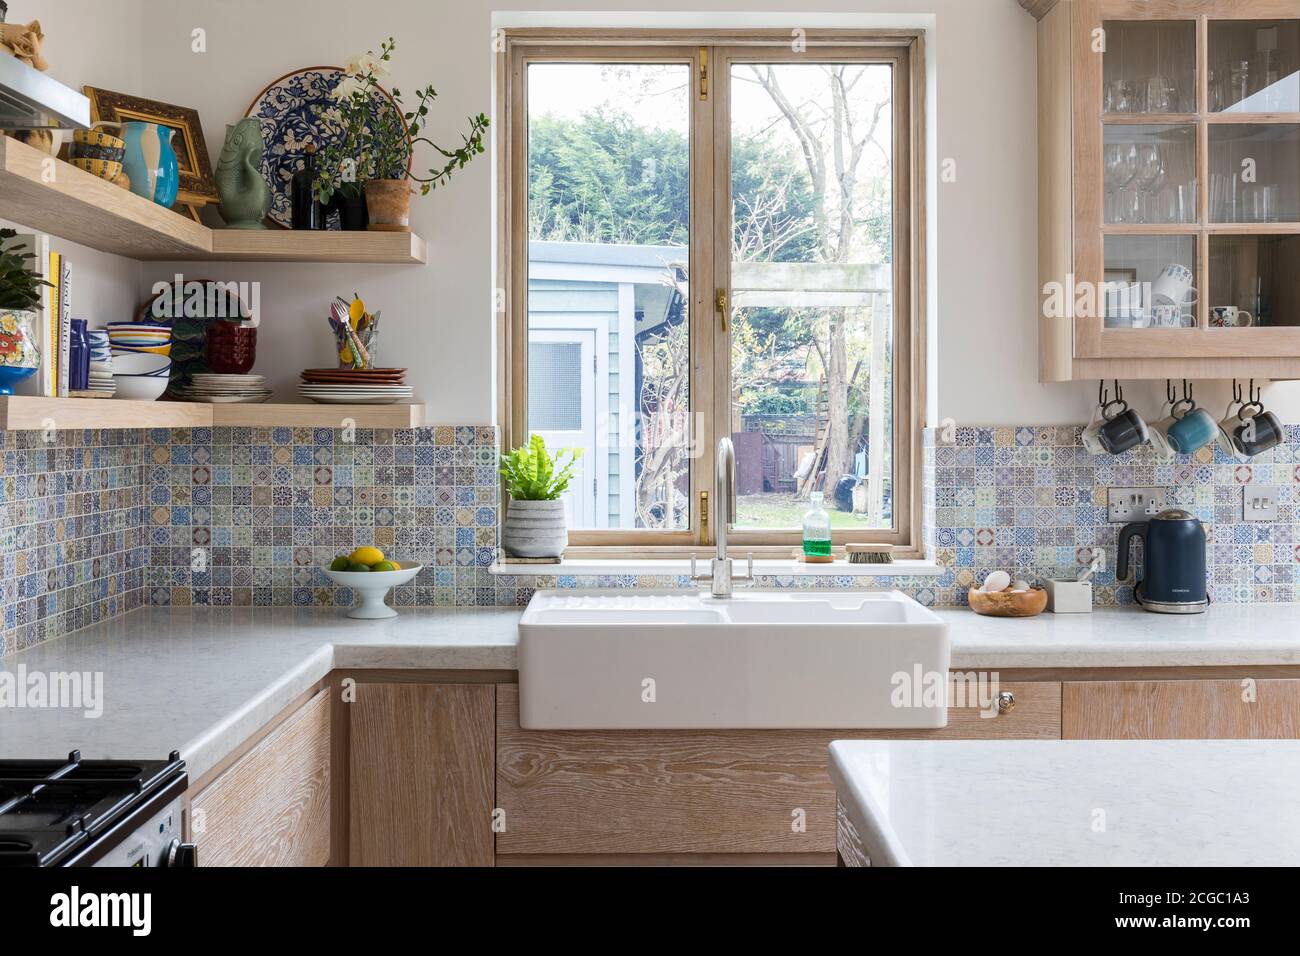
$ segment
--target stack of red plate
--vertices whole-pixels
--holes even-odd
[[[300,393],[311,401],[323,403],[343,403],[386,404],[412,398],[412,388],[404,383],[406,368],[377,368],[373,369],[307,369],[302,372],[303,383],[299,388]]]
[[[338,368],[327,368],[323,369],[306,369],[301,374],[303,381],[312,384],[338,384],[357,385],[368,384],[399,385],[404,384],[406,368],[398,368],[346,369]]]

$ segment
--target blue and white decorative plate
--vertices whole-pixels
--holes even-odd
[[[260,118],[266,150],[262,160],[262,170],[271,190],[273,202],[268,217],[285,228],[291,228],[291,178],[302,166],[306,145],[314,144],[318,152],[341,137],[322,127],[317,110],[331,105],[330,94],[344,73],[341,68],[321,66],[299,70],[286,75],[270,84],[255,98],[246,111],[246,116]],[[386,111],[397,117],[398,110],[387,94],[374,96],[374,111]]]

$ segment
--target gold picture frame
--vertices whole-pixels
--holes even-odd
[[[84,86],[83,91],[90,101],[92,123],[139,121],[155,123],[173,129],[172,144],[178,160],[179,186],[174,208],[200,206],[219,201],[209,156],[198,113],[195,109],[168,104],[106,89]]]

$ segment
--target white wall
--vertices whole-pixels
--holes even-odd
[[[957,181],[935,185],[929,201],[936,204],[937,378],[930,417],[977,423],[1064,423],[1086,421],[1096,384],[1038,385],[1036,349],[1036,160],[1034,23],[1013,0],[819,0],[819,14],[936,15],[929,56],[936,66],[936,157],[957,160]],[[431,81],[440,92],[431,126],[434,137],[453,137],[469,112],[491,112],[493,59],[490,37],[494,14],[510,21],[550,11],[637,11],[652,8],[642,0],[512,0],[372,0],[361,5],[350,0],[131,0],[110,5],[86,0],[13,0],[10,20],[25,19],[35,9],[51,35],[51,59],[69,39],[64,24],[76,24],[75,67],[59,55],[54,76],[129,90],[133,71],[142,70],[137,93],[199,109],[212,156],[220,151],[225,124],[242,116],[251,99],[271,80],[298,67],[336,62],[393,34],[399,43],[392,84],[407,91]],[[429,241],[429,265],[422,267],[229,264],[202,267],[209,277],[261,280],[264,316],[257,367],[289,398],[300,368],[331,361],[324,308],[333,294],[359,293],[384,312],[381,360],[411,367],[411,378],[435,422],[493,421],[491,164],[481,156],[448,187],[414,202],[413,227]],[[739,13],[764,14],[792,27],[812,25],[814,14],[793,13],[791,0],[679,0],[681,25]],[[1265,395],[1285,419],[1300,422],[1300,383],[1271,387]],[[1142,409],[1151,411],[1163,384],[1128,388]],[[1216,409],[1226,400],[1227,386],[1203,383],[1197,393]],[[144,268],[142,284],[171,275],[170,264]],[[207,53],[191,53],[191,30],[206,30]],[[569,23],[591,22],[598,14],[571,13]]]
[[[143,81],[141,46],[141,0],[118,0],[112,4],[111,17],[103,0],[10,0],[7,22],[15,23],[39,20],[46,38],[42,51],[49,62],[48,75],[77,90],[87,84],[115,90],[138,91]],[[73,264],[72,307],[74,317],[89,319],[91,326],[131,318],[138,302],[141,267],[137,262],[104,253],[55,237],[51,244]]]

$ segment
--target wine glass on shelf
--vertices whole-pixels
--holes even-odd
[[[1135,143],[1112,143],[1105,146],[1104,161],[1104,180],[1106,188],[1106,222],[1119,223],[1135,221],[1133,217],[1132,203],[1128,195],[1127,187],[1133,182],[1138,168],[1138,157]]]
[[[1156,207],[1154,192],[1164,179],[1166,171],[1166,160],[1164,147],[1156,144],[1143,144],[1137,147],[1137,160],[1134,181],[1136,185],[1135,198],[1133,205],[1137,215],[1136,221],[1148,223],[1157,221],[1161,218]]]

